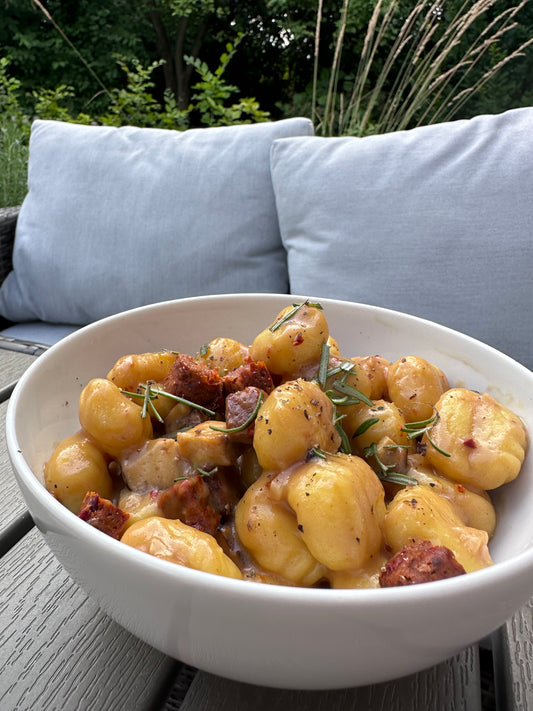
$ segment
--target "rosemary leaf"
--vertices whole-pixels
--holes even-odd
[[[328,369],[330,353],[330,347],[327,343],[323,343],[322,345],[320,362],[318,372],[318,382],[321,388],[325,389],[326,385],[326,381],[328,374]]]
[[[352,454],[351,446],[349,439],[340,422],[336,422],[335,426],[341,438],[341,447],[342,451],[346,454]]]
[[[451,457],[451,454],[445,451],[436,445],[436,444],[431,438],[428,431],[426,431],[426,436],[428,440],[435,450],[442,454],[442,455],[447,457]]]
[[[333,383],[333,389],[337,391],[346,395],[351,396],[351,398],[364,403],[370,407],[373,407],[374,403],[365,395],[357,389],[344,382],[341,378]]]
[[[196,472],[198,472],[198,474],[191,476],[177,477],[179,478],[174,479],[174,482],[184,481],[190,479],[195,478],[195,476],[208,477],[212,475],[218,471],[218,467],[215,467],[211,470],[205,470],[199,467],[194,467]]]
[[[372,426],[380,421],[378,417],[373,417],[363,421],[356,430],[352,437],[352,439],[364,433]]]
[[[418,481],[410,476],[396,472],[390,472],[378,474],[378,478],[382,481],[399,484],[404,486],[411,485],[418,485]]]
[[[310,303],[307,298],[303,303],[299,304],[293,304],[293,307],[288,311],[279,319],[273,324],[269,328],[270,332],[274,332],[278,329],[303,307],[308,306],[322,310],[324,308],[318,303]]]
[[[201,411],[211,416],[215,416],[216,412],[186,399],[170,393],[162,389],[151,387],[151,392],[156,395],[164,396],[176,401],[187,405],[193,408]],[[142,383],[140,387],[147,387]]]

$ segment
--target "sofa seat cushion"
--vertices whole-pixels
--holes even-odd
[[[482,340],[533,368],[533,334],[531,310],[533,263],[533,108],[523,108],[492,116],[484,116],[383,135],[327,139],[318,137],[282,139],[274,143],[271,160],[273,180],[283,242],[288,252],[290,288],[293,293],[368,303],[403,311],[443,324]]]
[[[48,323],[40,321],[34,321],[30,322],[23,322],[9,326],[0,331],[0,335],[23,341],[51,346],[79,328],[78,326],[63,324]]]
[[[180,131],[147,128],[87,126],[37,119],[31,128],[28,189],[18,220],[13,257],[13,269],[0,289],[0,315],[13,322],[34,320],[81,325],[124,310],[154,302],[209,293],[286,291],[288,282],[285,252],[281,243],[269,166],[270,147],[275,138],[313,134],[312,123],[307,119],[297,118],[274,122]]]

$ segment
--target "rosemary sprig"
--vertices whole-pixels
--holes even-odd
[[[174,479],[174,482],[184,481],[193,478],[198,475],[203,478],[208,477],[212,475],[218,471],[218,467],[215,467],[211,470],[205,470],[199,467],[194,467],[195,471],[199,473],[193,476],[185,476]]]
[[[138,385],[145,391],[144,393],[128,391],[123,389],[120,391],[125,395],[137,398],[143,398],[142,418],[146,417],[148,408],[158,420],[161,424],[164,421],[152,401],[159,396],[167,397],[173,400],[189,406],[202,412],[212,417],[216,415],[215,411],[209,409],[191,401],[168,392],[162,389],[153,386],[153,381],[149,381],[145,384]]]
[[[215,431],[222,432],[228,434],[236,433],[244,430],[251,425],[257,415],[263,401],[263,394],[262,391],[259,395],[256,405],[253,411],[246,421],[243,424],[233,428],[227,429],[221,428],[214,426],[210,425],[210,428]]]
[[[321,355],[317,377],[318,383],[323,390],[326,386],[326,382],[328,375],[328,370],[330,354],[330,346],[326,343],[322,343]]]
[[[352,436],[352,439],[364,433],[372,426],[381,420],[377,417],[371,417],[361,423]]]
[[[339,373],[351,373],[355,372],[355,365],[349,361],[345,360],[339,365],[332,368],[328,369],[327,374],[327,379]]]
[[[370,407],[373,407],[374,403],[365,395],[362,392],[346,383],[346,378],[349,372],[345,372],[344,375],[333,383],[333,390],[344,395],[348,396],[351,400],[355,400],[357,402],[345,402],[341,404],[357,404],[362,402]]]
[[[367,458],[374,456],[376,462],[379,468],[377,474],[378,478],[382,481],[404,485],[418,485],[418,481],[412,477],[395,471],[394,472],[395,464],[388,465],[381,461],[379,457],[377,443],[373,442],[372,444],[364,449],[364,456]]]
[[[189,406],[211,416],[215,416],[215,411],[205,407],[186,399],[168,392],[160,388],[156,388],[152,386],[150,389],[153,394],[162,396],[167,397],[175,401]],[[146,384],[139,384],[142,389],[146,388]]]
[[[155,416],[158,421],[162,423],[164,421],[160,414],[157,410],[153,402],[157,397],[152,386],[152,381],[148,381],[146,385],[142,385],[145,389],[145,393],[134,392],[121,389],[121,393],[128,396],[138,398],[143,400],[141,415],[143,419],[147,416],[148,409],[150,409],[151,413]]]
[[[293,316],[304,306],[309,306],[323,311],[323,307],[318,303],[310,303],[307,298],[303,303],[299,304],[293,304],[292,308],[288,311],[279,319],[273,324],[269,328],[270,332],[275,332],[277,330]]]
[[[164,422],[163,418],[157,410],[153,402],[153,398],[151,393],[152,389],[153,381],[147,381],[145,389],[144,397],[141,415],[144,419],[147,414],[148,408],[160,423]]]
[[[429,432],[437,423],[440,417],[438,411],[432,406],[435,414],[430,418],[420,421],[407,423],[402,429],[403,432],[407,433],[407,439],[411,440],[419,437],[425,434],[427,439],[434,449],[443,455],[450,458],[451,454],[443,450],[434,442],[429,433]]]

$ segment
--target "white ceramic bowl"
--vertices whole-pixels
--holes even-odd
[[[369,684],[412,673],[441,661],[496,629],[533,594],[533,462],[530,454],[517,481],[504,487],[495,498],[499,516],[497,531],[490,548],[496,564],[488,569],[447,580],[406,587],[371,590],[298,589],[233,580],[188,569],[155,558],[117,542],[78,519],[49,495],[40,481],[43,464],[58,441],[78,429],[77,404],[81,389],[92,377],[105,375],[120,355],[168,348],[193,353],[214,336],[228,336],[246,343],[271,322],[281,308],[302,298],[283,295],[233,295],[187,299],[150,306],[111,317],[77,331],[42,355],[22,377],[11,398],[7,418],[7,442],[15,473],[32,515],[50,548],[75,580],[121,625],[163,652],[212,673],[245,682],[288,688],[324,689]],[[411,353],[422,356],[444,369],[452,384],[489,392],[520,415],[533,433],[533,373],[507,357],[474,340],[427,321],[370,306],[320,299],[335,339],[346,356],[380,354],[392,360]]]

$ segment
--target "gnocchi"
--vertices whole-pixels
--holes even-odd
[[[164,350],[121,356],[104,377],[96,377],[84,387],[79,400],[80,430],[58,444],[43,469],[47,490],[76,514],[88,493],[105,500],[105,507],[94,506],[94,511],[119,509],[120,530],[107,531],[128,545],[170,562],[214,574],[270,584],[346,588],[410,584],[476,571],[492,564],[489,547],[498,519],[489,493],[518,476],[528,447],[528,433],[519,417],[487,394],[452,386],[439,366],[413,354],[390,360],[382,356],[343,354],[320,305],[308,302],[287,307],[247,345],[228,337],[216,337],[193,355]],[[439,570],[439,557],[444,549],[447,565]],[[405,556],[401,569],[394,566],[398,555]],[[96,527],[105,532],[105,520]]]

